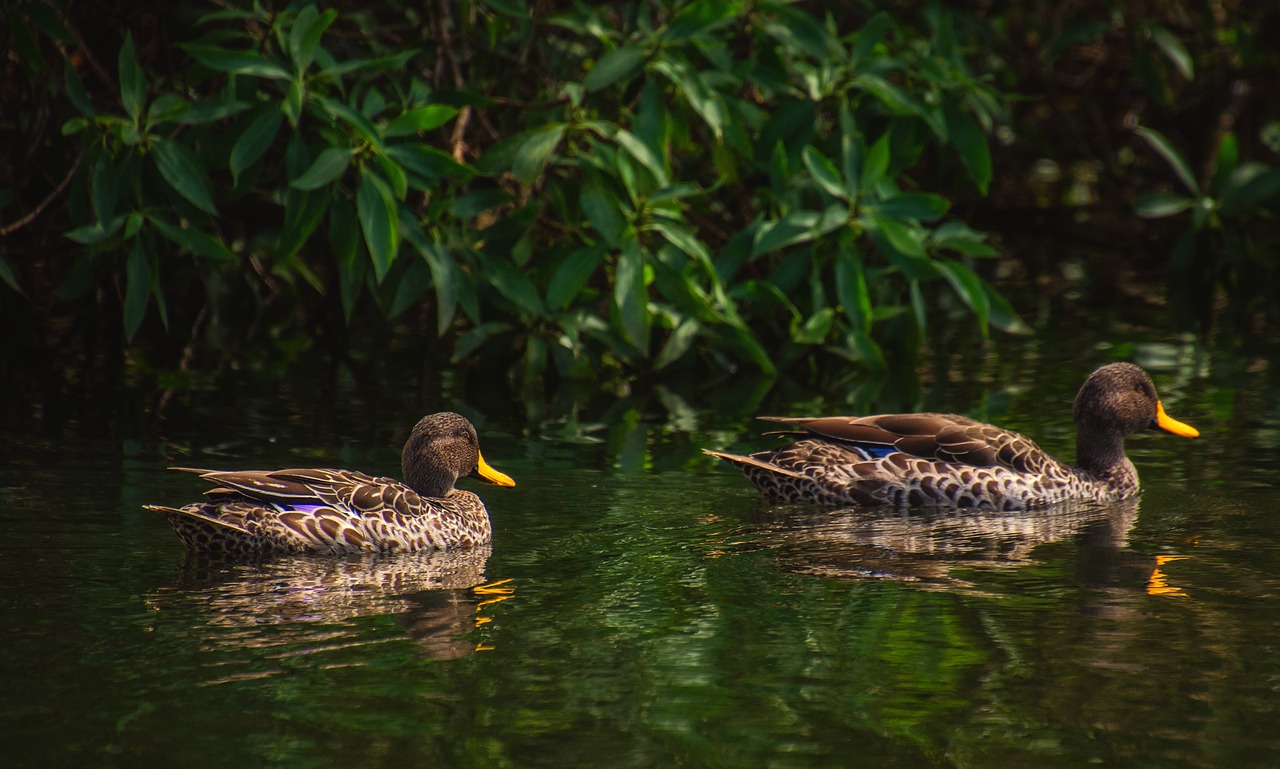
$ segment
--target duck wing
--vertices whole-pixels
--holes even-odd
[[[949,464],[973,467],[1000,467],[1019,473],[1034,473],[1044,470],[1046,463],[1057,463],[1042,451],[1034,441],[1018,433],[958,415],[927,413],[911,413],[853,417],[792,418],[784,417],[761,417],[761,419],[798,428],[798,433],[853,449],[872,457],[882,457],[896,452]]]
[[[198,474],[216,486],[205,494],[212,499],[243,498],[266,504],[289,508],[329,508],[351,516],[381,515],[392,512],[407,516],[423,511],[424,502],[418,494],[401,482],[391,478],[371,476],[357,471],[323,468],[299,468],[275,470],[215,471],[190,468],[174,468]]]

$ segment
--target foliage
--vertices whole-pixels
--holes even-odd
[[[1271,313],[1280,299],[1280,274],[1271,255],[1276,244],[1271,223],[1280,212],[1280,170],[1261,161],[1241,160],[1237,135],[1228,131],[1217,144],[1212,175],[1201,184],[1186,157],[1167,137],[1152,128],[1138,127],[1137,133],[1167,162],[1187,193],[1155,191],[1145,193],[1134,202],[1137,215],[1155,220],[1190,212],[1190,221],[1173,249],[1172,278],[1175,288],[1197,286],[1223,286],[1233,294],[1232,311],[1243,318],[1255,312]],[[1212,294],[1202,290],[1193,296],[1202,304],[1201,313],[1207,313]],[[1185,302],[1193,299],[1186,290],[1177,293]]]
[[[878,370],[889,352],[910,359],[933,323],[964,307],[982,327],[1023,328],[1007,302],[975,271],[972,260],[996,255],[983,234],[950,217],[946,188],[985,192],[993,178],[987,134],[1005,118],[1003,96],[970,64],[983,39],[965,17],[935,6],[913,20],[851,10],[827,12],[782,2],[699,0],[669,6],[558,4],[536,11],[495,0],[430,10],[325,8],[300,0],[283,9],[231,4],[178,28],[177,64],[166,71],[158,51],[124,35],[110,92],[69,59],[62,74],[62,95],[77,112],[61,128],[84,148],[70,188],[71,240],[84,246],[57,296],[75,302],[106,280],[118,287],[125,336],[137,335],[149,311],[168,329],[178,312],[200,345],[218,345],[269,322],[281,351],[315,325],[418,317],[406,311],[427,306],[456,363],[486,351],[505,361],[518,355],[524,380],[536,381],[548,367],[565,378],[700,365],[731,369],[746,364],[770,372],[827,352]],[[60,46],[76,45],[68,6],[31,3],[28,11]],[[21,266],[9,261],[0,276],[19,287]]]

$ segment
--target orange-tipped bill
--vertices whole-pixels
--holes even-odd
[[[1199,431],[1193,427],[1177,420],[1167,415],[1161,402],[1157,400],[1157,414],[1155,422],[1157,427],[1173,434],[1184,437],[1191,438],[1199,437]]]
[[[476,470],[471,474],[498,486],[513,487],[516,485],[514,480],[509,476],[491,467],[485,460],[481,454],[478,454],[478,464]]]

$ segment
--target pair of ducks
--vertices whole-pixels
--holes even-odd
[[[744,456],[703,450],[738,467],[758,490],[779,501],[828,504],[966,507],[994,510],[1022,510],[1070,500],[1108,503],[1137,493],[1139,476],[1123,450],[1124,437],[1150,426],[1193,439],[1199,431],[1166,415],[1149,375],[1133,364],[1115,363],[1098,368],[1085,382],[1072,405],[1077,434],[1077,464],[1073,466],[1052,457],[1023,435],[961,416],[931,413],[819,418],[763,418],[794,427],[795,441],[778,449]],[[232,556],[308,552],[379,552],[467,547],[489,542],[492,533],[487,510],[478,495],[454,487],[458,477],[471,476],[502,486],[515,486],[513,479],[489,466],[479,451],[476,430],[463,416],[446,412],[424,417],[414,428],[402,452],[403,482],[348,470],[304,469],[222,472],[182,468],[214,483],[207,500],[180,508],[147,506],[163,514],[190,550]]]

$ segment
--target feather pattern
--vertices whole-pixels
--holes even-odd
[[[1196,430],[1167,416],[1146,373],[1133,364],[1119,363],[1101,367],[1083,384],[1073,407],[1077,428],[1077,464],[1073,466],[1046,453],[1034,441],[1018,433],[958,415],[930,413],[808,418],[761,417],[794,428],[792,443],[775,450],[742,455],[706,450],[736,466],[763,493],[778,500],[832,505],[875,504],[962,507],[1015,511],[1070,500],[1107,502],[1132,496],[1139,490],[1138,473],[1123,451],[1123,437],[1151,425],[1185,437],[1196,437]]]
[[[453,487],[458,477],[468,474],[507,487],[515,484],[509,477],[488,466],[479,451],[474,427],[460,415],[445,412],[424,417],[414,429],[403,451],[404,476],[419,480],[416,488],[392,478],[371,476],[358,471],[321,468],[232,471],[173,468],[198,474],[215,486],[206,492],[207,500],[180,508],[152,505],[146,507],[163,514],[190,551],[234,556],[314,552],[328,553],[433,550],[474,546],[491,541],[491,525],[486,506],[476,494]]]

